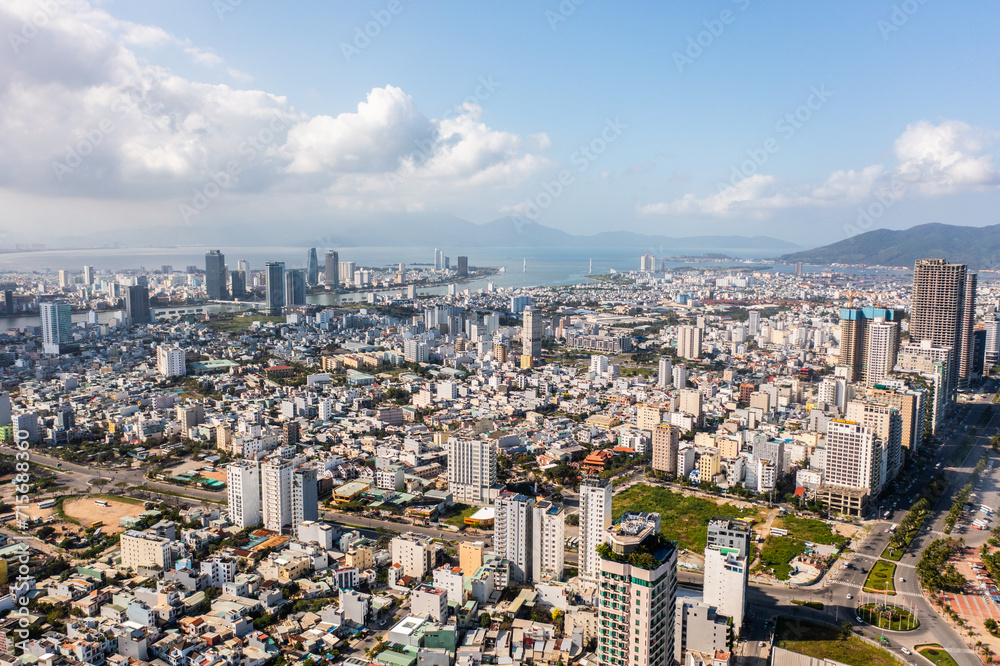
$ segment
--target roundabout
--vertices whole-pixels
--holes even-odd
[[[920,622],[910,611],[890,604],[870,603],[857,607],[856,612],[858,617],[863,621],[878,628],[893,631],[911,631],[916,629],[920,626]]]

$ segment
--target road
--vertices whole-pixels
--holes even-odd
[[[51,467],[53,472],[60,481],[72,489],[99,492],[117,492],[116,483],[125,482],[130,486],[144,486],[144,490],[153,493],[160,491],[167,493],[178,493],[194,498],[193,504],[200,500],[227,501],[227,494],[223,491],[209,491],[198,488],[184,487],[146,480],[144,469],[96,469],[82,465],[66,462],[54,457],[45,455],[29,449],[30,461]],[[110,480],[101,487],[89,485],[98,477]],[[0,454],[13,455],[18,451],[7,447],[0,447]],[[62,469],[56,469],[61,463]]]

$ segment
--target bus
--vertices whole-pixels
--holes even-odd
[[[95,521],[90,524],[90,529],[95,529],[103,526],[103,521],[98,520],[100,521]]]

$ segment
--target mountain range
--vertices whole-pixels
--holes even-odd
[[[924,258],[941,258],[951,262],[968,264],[972,269],[1000,269],[1000,224],[981,227],[973,227],[934,223],[929,223],[902,230],[879,229],[863,233],[835,243],[804,251],[784,255],[779,259],[790,262],[802,262],[818,264],[858,264],[912,267],[916,260]]]
[[[590,235],[578,235],[542,225],[527,218],[510,216],[479,224],[453,216],[417,213],[369,217],[343,217],[324,223],[309,221],[282,221],[280,238],[275,237],[275,225],[263,228],[224,222],[195,226],[136,227],[79,236],[67,236],[62,240],[69,247],[101,246],[111,237],[123,247],[172,247],[183,237],[185,244],[230,245],[235,237],[248,246],[284,245],[340,247],[381,246],[406,246],[462,248],[628,248],[663,256],[688,253],[719,252],[738,253],[739,249],[774,251],[788,251],[801,247],[794,243],[765,236],[735,236],[729,235],[676,237],[620,231],[611,231]]]

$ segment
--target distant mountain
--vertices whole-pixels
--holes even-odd
[[[787,251],[797,248],[797,244],[764,236],[696,236],[679,238],[622,231],[611,231],[590,235],[577,235],[542,225],[528,218],[509,216],[478,224],[454,216],[419,213],[362,216],[348,213],[328,221],[302,220],[265,225],[226,221],[196,226],[170,225],[132,227],[65,237],[66,247],[104,246],[110,236],[123,247],[163,247],[175,245],[182,238],[185,245],[227,246],[237,237],[244,246],[289,245],[339,247],[382,246],[402,246],[464,248],[627,248],[662,256],[690,253],[721,252],[738,256],[741,249]],[[275,230],[280,227],[280,236]]]
[[[1000,224],[982,227],[971,227],[934,223],[930,223],[903,230],[880,229],[867,232],[826,246],[782,256],[781,259],[792,262],[858,264],[912,267],[916,260],[924,258],[940,258],[957,263],[965,263],[975,269],[1000,269]]]

